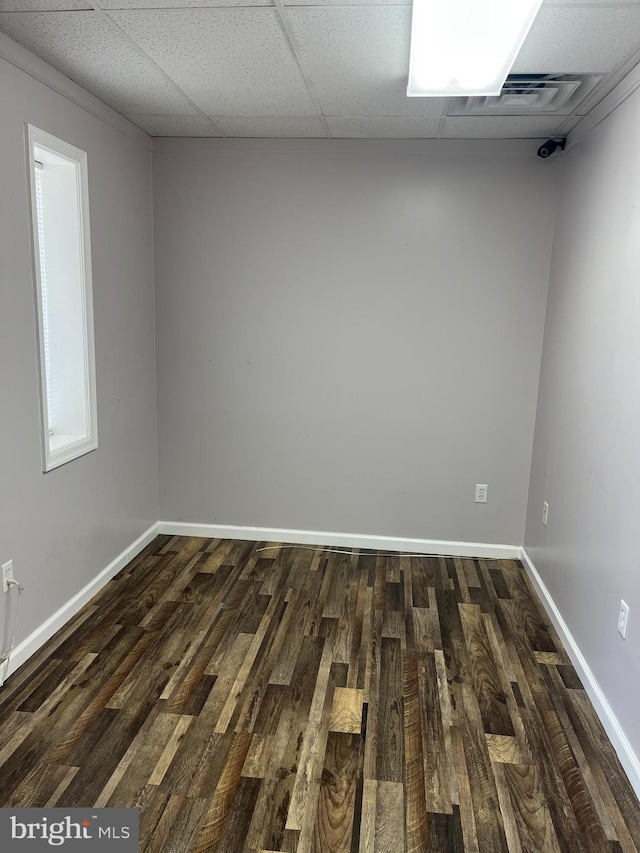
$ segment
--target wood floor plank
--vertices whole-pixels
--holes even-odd
[[[364,699],[364,691],[352,688],[335,687],[329,727],[329,731],[353,734],[359,734],[362,729],[362,718]]]
[[[78,767],[69,767],[62,765],[53,765],[39,762],[12,793],[6,805],[16,808],[27,807],[43,807],[52,802],[56,802],[78,771]]]
[[[276,610],[278,602],[274,596],[270,602],[257,630],[253,635],[245,657],[240,667],[221,711],[214,732],[222,734],[227,730],[252,667],[263,643],[270,623]]]
[[[444,666],[439,676],[436,659],[437,651],[421,657],[421,664],[418,674],[418,686],[420,697],[420,707],[426,798],[427,807],[430,812],[443,813],[451,813],[452,807],[451,770],[452,772],[450,741],[447,747],[447,739],[450,735],[449,729],[451,715],[448,692],[441,681],[446,678]]]
[[[464,848],[467,853],[480,853],[480,849],[472,798],[470,778],[466,761],[463,738],[459,729],[454,728],[452,735],[452,742],[454,765],[454,771],[456,775],[459,794],[459,809]]]
[[[403,737],[404,763],[405,835],[407,853],[417,853],[428,848],[427,790],[425,780],[425,760],[423,748],[424,744],[422,728],[423,720],[420,707],[421,701],[418,674],[418,651],[414,648],[405,652],[403,664],[403,702],[404,722]]]
[[[462,853],[471,848],[465,847],[460,816],[460,809],[457,805],[453,807],[452,814],[431,813],[428,814],[430,852],[435,853]]]
[[[400,640],[383,637],[381,643],[380,666],[380,707],[378,719],[377,754],[377,777],[379,781],[402,782],[403,778],[403,679]]]
[[[591,798],[589,791],[557,714],[551,711],[542,711],[541,718],[554,758],[555,763],[558,768],[579,826],[589,851],[604,853],[609,850],[609,843]]]
[[[475,821],[475,825],[480,851],[489,850],[503,853],[507,853],[506,839],[500,813],[495,809],[486,809],[486,802],[497,802],[497,792],[485,735],[481,731],[481,719],[470,684],[464,684],[463,689],[465,720],[463,729],[463,746]]]
[[[313,849],[314,853],[349,853],[351,847],[355,809],[357,774],[361,744],[361,739],[355,735],[332,731],[328,736],[319,789],[314,835]]]
[[[266,771],[268,761],[274,745],[274,735],[268,735],[254,734],[252,739],[242,771],[241,776],[251,778],[264,778]]]
[[[251,733],[238,733],[233,736],[233,741],[224,767],[214,794],[207,811],[200,823],[195,841],[191,848],[192,853],[214,853],[219,850],[226,850],[221,846],[224,835],[224,826],[233,806],[235,795],[241,780],[241,771],[247,755],[251,740]]]
[[[518,561],[404,555],[388,552],[170,536],[158,537],[4,685],[0,695],[0,805],[15,807],[131,806],[140,809],[140,849],[147,853],[419,853],[640,853],[640,806],[580,681]]]
[[[378,735],[380,704],[380,674],[381,664],[380,659],[382,636],[382,611],[373,609],[373,622],[370,641],[369,656],[367,667],[368,674],[365,683],[365,692],[367,720],[364,766],[364,779],[376,779]]]
[[[207,811],[207,802],[199,799],[187,799],[175,794],[170,797],[145,850],[151,853],[178,853],[178,851],[193,849],[192,840],[198,836],[200,826]]]
[[[535,767],[515,764],[504,764],[504,775],[511,799],[523,853],[537,853],[542,850],[546,853],[561,853],[559,845],[541,787],[538,773]]]
[[[374,850],[378,853],[394,853],[405,848],[404,799],[404,789],[402,784],[388,781],[378,781],[377,786]]]
[[[309,637],[303,639],[292,681],[292,692],[288,701],[283,703],[275,734],[274,744],[249,828],[247,839],[248,849],[279,849],[283,839],[300,753],[318,677],[319,670],[325,646],[325,640]]]
[[[333,702],[333,688],[330,684],[330,679],[333,649],[331,641],[327,640],[324,645],[306,726],[300,745],[298,763],[285,829],[302,831],[306,816],[315,804],[316,784],[321,772],[322,761],[329,728],[328,714]]]
[[[544,652],[557,653],[558,649],[552,638],[550,628],[541,609],[537,604],[527,581],[526,575],[521,571],[515,561],[501,561],[501,567],[513,600],[518,620],[534,652]]]
[[[587,849],[585,840],[581,832],[559,769],[555,763],[550,743],[539,711],[524,709],[521,712],[525,720],[525,726],[542,787],[544,791],[551,818],[562,853],[576,853]]]
[[[522,758],[516,737],[502,735],[486,734],[487,745],[491,762],[508,763],[514,763],[518,764],[522,762]]]
[[[362,805],[358,853],[368,853],[375,849],[376,814],[377,800],[377,781],[372,779],[364,779],[363,788]]]
[[[482,619],[481,609],[476,605],[461,604],[459,608],[464,635],[466,640],[474,688],[479,704],[485,733],[515,736],[515,732],[509,709],[504,685],[501,681],[497,663],[492,650]]]

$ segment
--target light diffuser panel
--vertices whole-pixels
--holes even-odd
[[[540,7],[542,0],[413,0],[410,65],[407,95],[411,97],[429,97],[498,95]]]

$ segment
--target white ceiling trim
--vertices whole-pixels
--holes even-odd
[[[640,64],[630,72],[586,115],[582,119],[568,135],[566,150],[568,150],[577,144],[603,121],[640,87]]]
[[[8,37],[0,32],[0,59],[9,63],[84,110],[148,151],[152,151],[153,143],[150,136],[111,107],[63,74]]]

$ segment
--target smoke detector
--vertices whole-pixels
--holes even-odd
[[[519,115],[551,114],[570,115],[602,79],[602,75],[590,74],[586,75],[572,74],[511,74],[507,79],[500,94],[496,96],[466,97],[453,98],[447,115],[456,116],[481,115]]]

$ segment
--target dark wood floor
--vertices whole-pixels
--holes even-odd
[[[288,547],[259,550],[267,544],[161,536],[101,592],[39,655],[8,680],[0,695],[0,804],[7,806],[138,806],[141,811],[141,851],[322,851],[380,851],[466,851],[472,853],[547,851],[640,851],[640,807],[578,679],[517,562],[394,556],[371,552],[335,553]]]

